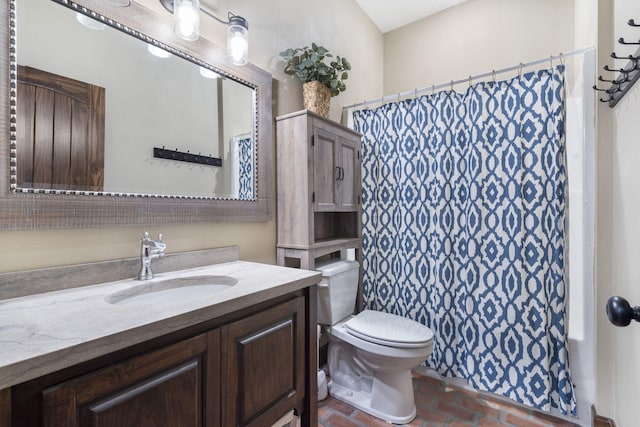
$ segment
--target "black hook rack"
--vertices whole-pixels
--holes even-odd
[[[620,56],[613,51],[609,56],[615,60],[628,60],[625,66],[620,68],[605,66],[603,67],[604,71],[617,73],[616,77],[612,79],[606,79],[598,75],[598,81],[610,84],[609,88],[605,89],[598,88],[597,85],[592,86],[594,90],[602,92],[608,95],[606,98],[600,98],[601,102],[609,103],[609,107],[613,108],[624,96],[630,89],[640,78],[640,46],[633,55]],[[637,42],[630,42],[621,37],[617,42],[622,45],[640,45],[640,40]],[[640,27],[632,18],[626,23],[632,27]]]
[[[210,156],[190,153],[189,151],[185,152],[174,150],[165,149],[163,145],[163,148],[155,147],[153,149],[154,158],[159,158],[179,161],[200,164],[219,167],[222,166],[222,159]]]

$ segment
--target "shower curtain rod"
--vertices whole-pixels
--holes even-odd
[[[500,74],[517,70],[539,64],[556,59],[560,59],[584,53],[596,49],[592,47],[567,52],[569,53],[561,53],[556,56],[551,55],[550,57],[533,61],[526,63],[521,63],[517,65],[473,76],[467,78],[430,86],[385,96],[371,100],[342,107],[344,110],[378,103],[383,104],[387,101],[398,100],[402,97],[406,97],[411,95],[415,98],[421,92],[428,90],[433,91],[447,87],[451,87],[458,84],[486,78]]]

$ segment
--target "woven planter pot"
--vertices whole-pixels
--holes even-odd
[[[329,118],[330,103],[331,93],[330,89],[317,81],[310,82],[303,83],[303,100],[304,108],[320,115],[325,118]]]

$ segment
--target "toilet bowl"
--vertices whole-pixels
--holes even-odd
[[[328,386],[330,395],[372,415],[391,423],[404,424],[411,422],[416,415],[411,369],[425,361],[431,355],[433,333],[426,327],[409,319],[386,313],[366,310],[329,328],[330,339],[328,359],[330,381]],[[394,340],[389,338],[390,332],[398,339]],[[363,333],[360,327],[367,331]]]
[[[324,274],[319,289],[318,319],[320,323],[326,324],[329,337],[328,363],[330,380],[328,384],[329,394],[369,414],[391,423],[404,424],[411,422],[416,416],[411,370],[427,359],[432,351],[433,333],[429,328],[410,319],[388,313],[366,310],[356,315],[353,314],[357,289],[358,268],[357,263],[340,261],[315,267]]]

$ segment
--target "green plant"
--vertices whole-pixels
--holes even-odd
[[[303,47],[294,49],[290,48],[278,54],[287,62],[283,72],[289,75],[295,74],[304,83],[316,80],[330,89],[332,97],[337,95],[341,92],[346,90],[346,86],[344,82],[348,77],[348,71],[351,70],[351,66],[347,59],[343,57],[337,56],[326,65],[325,58],[334,58],[327,49],[314,43],[309,47]]]

